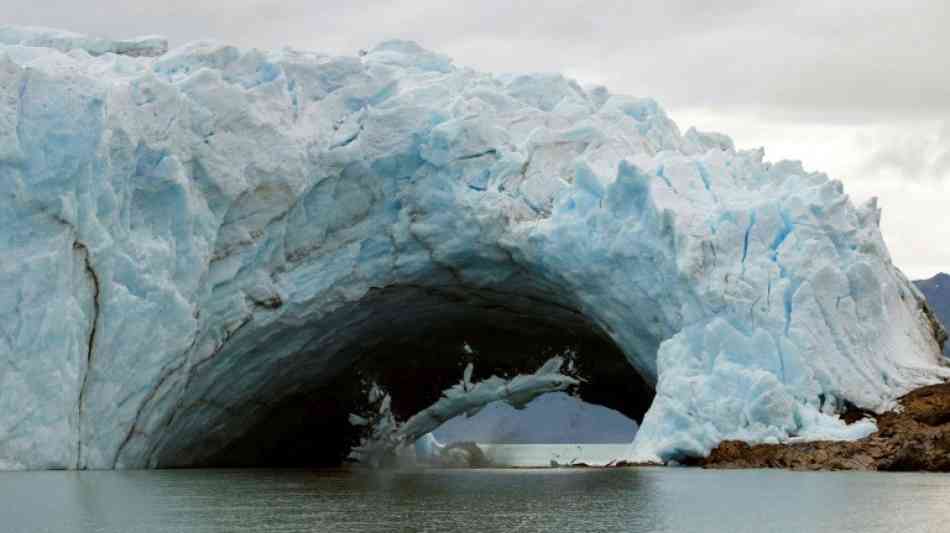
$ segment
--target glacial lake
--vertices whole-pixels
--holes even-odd
[[[475,532],[555,532],[559,531],[702,532],[944,532],[950,527],[950,476],[929,474],[801,473],[781,471],[709,471],[681,468],[424,470],[373,472],[358,470],[199,470],[104,472],[0,472],[0,530],[5,533],[34,532],[136,533],[141,532],[347,532],[390,531]]]

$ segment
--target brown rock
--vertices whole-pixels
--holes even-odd
[[[695,462],[706,468],[782,468],[820,470],[950,471],[950,382],[921,388],[911,392],[899,400],[902,409],[877,416],[878,432],[864,439],[853,442],[820,442],[773,445],[768,444],[752,445],[737,441],[725,441],[712,451],[708,457]],[[851,424],[866,417],[869,413],[850,407],[842,417]]]

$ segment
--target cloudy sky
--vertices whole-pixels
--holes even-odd
[[[386,38],[408,38],[455,58],[456,63],[489,71],[561,71],[583,82],[606,84],[613,92],[657,98],[683,130],[690,126],[729,133],[740,148],[765,146],[767,159],[801,159],[808,170],[821,170],[842,181],[856,203],[878,195],[884,211],[883,231],[896,263],[915,279],[950,270],[950,11],[946,0],[797,1],[769,7],[752,0],[679,0],[642,2],[627,0],[547,0],[543,2],[421,0],[417,1],[331,0],[67,0],[0,0],[4,23],[52,26],[110,37],[163,33],[174,46],[193,39],[210,38],[250,47],[296,47],[351,55]]]

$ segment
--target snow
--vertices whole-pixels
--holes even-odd
[[[875,202],[855,207],[838,182],[791,161],[766,162],[763,150],[737,150],[727,136],[679,129],[654,100],[612,94],[554,74],[493,75],[455,66],[448,58],[405,42],[385,42],[361,56],[335,57],[299,50],[261,51],[202,41],[161,54],[161,42],[146,40],[125,44],[56,31],[6,28],[0,31],[0,309],[0,468],[125,468],[198,464],[266,414],[266,404],[327,380],[358,355],[350,349],[368,336],[414,328],[439,300],[372,304],[378,288],[452,288],[535,298],[578,312],[603,330],[658,393],[630,451],[630,459],[665,459],[704,454],[720,439],[742,438],[753,442],[865,434],[869,427],[846,428],[834,413],[848,402],[877,412],[891,408],[897,395],[947,376],[919,293],[892,263],[879,229],[881,212]]]

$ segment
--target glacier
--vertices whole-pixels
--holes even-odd
[[[874,201],[856,207],[838,182],[792,161],[767,162],[762,149],[738,150],[726,135],[680,129],[652,99],[623,96],[555,74],[488,74],[465,68],[412,42],[388,41],[351,57],[289,49],[266,51],[198,41],[168,51],[159,37],[112,41],[43,28],[0,28],[0,469],[140,468],[199,465],[266,417],[273,403],[332,380],[365,351],[449,317],[481,316],[484,323],[512,323],[534,316],[565,330],[582,325],[610,340],[655,396],[630,447],[628,460],[667,461],[706,454],[723,439],[769,442],[822,438],[855,438],[874,430],[872,422],[847,425],[835,415],[848,404],[879,412],[893,408],[900,393],[950,377],[940,344],[946,334],[918,291],[893,264],[879,229],[881,210]]]

